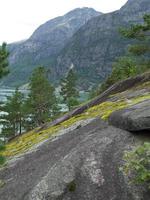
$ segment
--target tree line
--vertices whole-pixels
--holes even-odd
[[[0,78],[1,78],[9,73],[8,66],[8,58],[9,54],[6,47],[6,43],[3,43],[1,47],[0,45]],[[0,142],[0,152],[4,150],[5,149],[5,145],[3,141],[1,139]],[[5,163],[5,157],[0,154],[0,165],[1,165]]]
[[[74,69],[70,68],[65,78],[61,80],[60,86],[61,103],[55,93],[55,89],[54,88],[48,79],[47,72],[45,68],[39,65],[33,72],[30,78],[29,83],[29,93],[27,97],[17,88],[16,89],[12,96],[8,96],[5,104],[1,102],[0,111],[4,114],[1,114],[0,121],[3,127],[0,136],[6,139],[14,137],[20,135],[24,132],[40,126],[45,123],[56,118],[61,113],[59,104],[64,102],[70,111],[74,106],[78,104],[78,100],[77,99],[79,95],[76,85],[77,78]]]

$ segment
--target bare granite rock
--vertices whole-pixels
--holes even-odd
[[[99,129],[91,131],[86,130],[87,132],[86,136],[77,143],[75,148],[74,148],[63,157],[50,168],[49,168],[48,172],[41,180],[31,191],[29,196],[29,200],[113,200],[136,200],[141,199],[148,200],[149,198],[141,186],[139,190],[139,188],[135,188],[129,185],[129,183],[124,176],[122,172],[119,171],[120,166],[122,166],[122,158],[123,152],[133,145],[133,136],[128,132],[109,126],[101,130]]]
[[[126,131],[110,126],[105,122],[99,119],[91,120],[84,123],[80,127],[76,126],[66,130],[55,139],[50,139],[38,147],[37,151],[32,151],[27,154],[22,155],[22,159],[15,160],[14,164],[0,170],[0,178],[5,184],[0,190],[0,199],[3,200],[149,200],[149,193],[145,187],[130,185],[128,178],[119,169],[123,164],[123,155],[125,150],[129,150],[136,145],[136,141],[138,141],[138,136]]]
[[[150,130],[150,100],[149,100],[142,102],[130,107],[130,108],[125,109],[117,111],[112,114],[109,119],[110,124],[111,124],[117,127],[130,131],[137,131],[146,130]]]

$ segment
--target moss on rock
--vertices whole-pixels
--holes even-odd
[[[0,188],[4,187],[5,183],[4,181],[0,179]]]
[[[37,132],[37,129],[33,130],[18,137],[11,141],[6,145],[6,149],[2,153],[3,156],[11,157],[25,152],[29,150],[35,145],[39,144],[39,143],[48,139],[58,133],[60,130],[65,129],[71,126],[75,123],[82,120],[99,117],[103,119],[103,120],[107,120],[111,114],[115,111],[125,108],[129,107],[145,100],[150,99],[150,93],[146,93],[142,95],[137,97],[128,99],[122,96],[122,98],[121,98],[116,101],[111,101],[109,100],[90,108],[83,113],[79,115],[77,115],[71,118],[56,126],[53,126],[39,132]]]

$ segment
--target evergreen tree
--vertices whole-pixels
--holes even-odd
[[[1,116],[1,123],[3,126],[1,135],[3,135],[3,137],[7,137],[6,138],[14,136],[22,133],[23,125],[24,116],[23,109],[23,102],[24,98],[23,94],[16,89],[13,95],[8,97],[7,98],[6,104],[3,106],[1,106],[1,110],[5,113]]]
[[[112,73],[111,74],[101,86],[101,91],[104,91],[105,90],[116,82],[120,80],[122,80],[128,78],[137,74],[136,64],[135,59],[127,56],[123,56],[125,57],[120,57],[113,65]]]
[[[112,73],[110,74],[104,83],[103,83],[98,91],[98,93],[100,93],[107,89],[109,87],[116,82],[120,80],[127,79],[125,78],[131,77],[144,72],[150,69],[150,15],[144,15],[144,23],[142,24],[133,25],[132,24],[130,28],[122,28],[120,29],[120,33],[126,38],[131,39],[129,40],[134,40],[134,44],[130,45],[127,50],[127,55],[123,57],[120,57],[113,65]]]
[[[0,45],[0,78],[1,78],[6,75],[7,75],[9,71],[8,70],[8,58],[9,54],[6,47],[6,43],[3,43],[1,47]]]
[[[8,52],[6,48],[6,43],[3,43],[1,47],[0,45],[0,78],[1,78],[6,75],[7,75],[9,71],[8,70],[8,59],[7,61],[9,53]],[[2,165],[5,161],[5,157],[1,155],[0,156],[0,165]],[[0,151],[4,150],[5,148],[5,147],[2,141],[0,139]],[[2,107],[2,103],[0,103],[0,110]]]
[[[28,113],[30,116],[32,124],[33,127],[40,126],[50,118],[54,116],[54,112],[56,115],[56,110],[58,111],[57,103],[54,89],[49,82],[44,67],[37,67],[33,72],[30,81],[30,91],[29,97],[26,102],[26,107],[28,107]]]
[[[60,96],[61,94],[63,98],[63,102],[67,104],[69,110],[71,110],[72,107],[78,104],[77,98],[79,95],[78,90],[77,92],[76,84],[77,78],[75,73],[73,69],[74,68],[71,68],[68,73],[66,77],[63,79],[62,80],[60,85],[61,87]]]
[[[150,69],[150,14],[147,14],[143,16],[144,22],[143,24],[132,25],[129,29],[121,29],[120,31],[123,36],[127,38],[136,40],[136,43],[132,45],[129,46],[128,51],[134,59],[135,60],[136,60],[137,73],[139,73],[148,70],[146,69]]]
[[[3,141],[1,139],[0,142],[0,152],[4,150],[5,150],[5,145]],[[0,165],[4,164],[6,159],[5,158],[4,156],[0,155]]]

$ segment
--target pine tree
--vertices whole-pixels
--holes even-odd
[[[46,122],[49,118],[53,117],[54,114],[58,107],[57,108],[57,103],[54,89],[49,82],[47,77],[46,74],[44,67],[37,67],[33,72],[30,81],[30,91],[29,97],[27,100],[27,105],[29,112],[28,112],[30,116],[33,127],[39,126]]]
[[[1,47],[0,45],[0,78],[1,78],[6,75],[7,75],[9,71],[8,68],[8,58],[9,54],[6,47],[6,43],[3,43]]]
[[[22,133],[23,125],[24,116],[23,109],[22,109],[24,97],[22,93],[17,90],[19,89],[16,89],[13,95],[8,97],[7,98],[6,104],[3,106],[1,106],[1,110],[5,113],[1,116],[1,123],[3,126],[1,135],[4,135],[2,136],[8,138]]]
[[[145,23],[141,24],[131,25],[131,27],[129,28],[122,28],[121,27],[120,32],[124,37],[134,41],[134,44],[130,45],[127,50],[127,54],[124,56],[119,58],[113,65],[112,72],[108,77],[104,83],[103,83],[98,91],[98,93],[100,93],[107,89],[109,87],[116,82],[120,80],[127,79],[125,78],[131,77],[144,72],[148,70],[150,70],[150,15],[145,14],[143,18]]]
[[[150,14],[147,14],[143,16],[144,22],[143,24],[132,25],[129,29],[121,29],[120,31],[123,36],[129,39],[133,39],[137,42],[134,44],[129,46],[128,50],[129,56],[131,53],[132,58],[135,60],[136,60],[137,73],[139,73],[147,70],[150,69]]]
[[[69,110],[71,110],[72,107],[78,104],[77,98],[79,95],[78,90],[77,92],[76,84],[77,78],[75,73],[72,67],[68,72],[67,76],[63,79],[62,80],[60,85],[61,87],[60,96],[61,94],[63,98],[63,102],[67,104]]]
[[[3,141],[1,139],[0,142],[0,152],[4,150],[5,150],[5,145]],[[0,155],[0,165],[3,165],[4,164],[6,159],[5,158],[4,156]]]
[[[7,75],[9,71],[8,68],[8,59],[7,61],[9,53],[8,52],[6,48],[6,43],[3,43],[1,47],[0,45],[0,78],[1,78],[6,75]],[[0,156],[0,165],[4,164],[5,160],[5,157],[1,155]],[[0,139],[0,151],[3,151],[5,148],[4,144]],[[2,104],[0,104],[0,108],[2,108]]]
[[[136,75],[137,74],[136,61],[133,57],[127,56],[122,57],[118,58],[116,62],[113,65],[113,69],[111,74],[110,77],[109,76],[106,82],[106,86],[108,83],[108,87],[109,86],[113,84],[117,81],[125,79]]]

